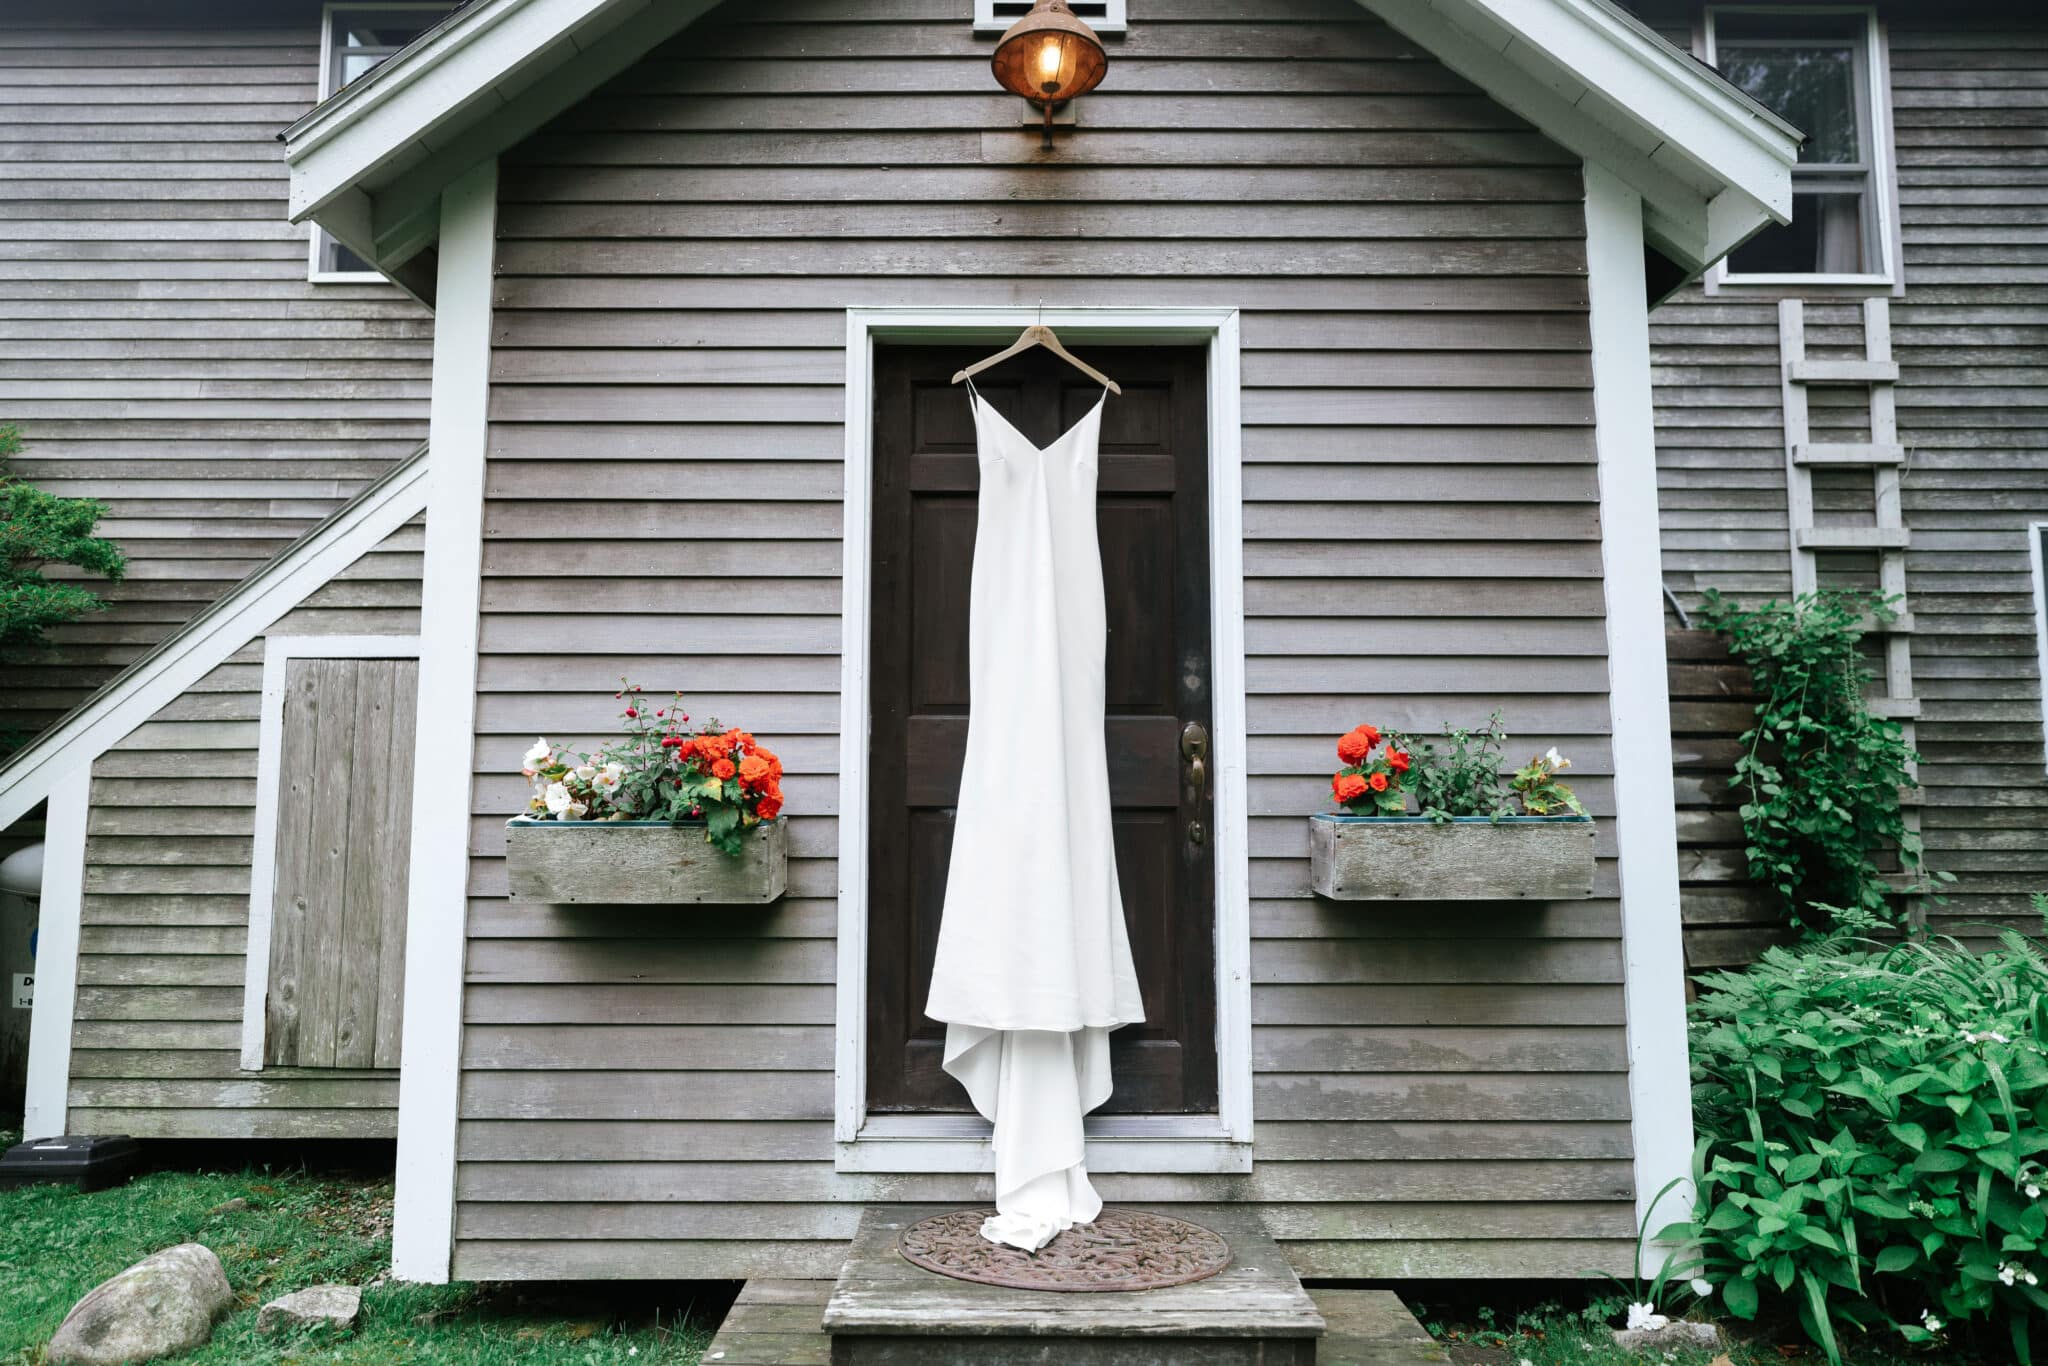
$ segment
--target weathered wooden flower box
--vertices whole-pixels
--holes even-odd
[[[1313,891],[1325,897],[1346,901],[1550,901],[1588,898],[1593,890],[1595,837],[1593,821],[1582,817],[1461,817],[1442,824],[1419,816],[1377,817],[1319,814],[1310,819],[1311,870]]]
[[[517,902],[604,904],[768,904],[784,894],[787,878],[787,820],[763,821],[746,833],[740,856],[728,856],[706,841],[704,823],[671,824],[657,821],[561,822],[520,817],[507,822],[507,869],[511,899]]]

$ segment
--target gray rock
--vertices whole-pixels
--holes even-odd
[[[361,1290],[353,1286],[328,1284],[310,1287],[281,1297],[264,1305],[258,1315],[257,1328],[260,1333],[273,1334],[294,1330],[321,1327],[336,1331],[347,1331],[354,1327],[360,1310]]]
[[[1668,1351],[1683,1347],[1714,1348],[1720,1345],[1719,1329],[1714,1323],[1688,1320],[1674,1320],[1661,1329],[1615,1330],[1613,1334],[1615,1345],[1623,1350],[1640,1351]]]
[[[252,1202],[246,1198],[236,1197],[223,1202],[213,1207],[206,1212],[210,1215],[222,1215],[245,1212],[253,1208]]]
[[[215,1323],[231,1304],[234,1297],[217,1255],[202,1245],[187,1242],[152,1255],[93,1289],[74,1306],[49,1344],[51,1366],[122,1366],[186,1352],[207,1342]]]

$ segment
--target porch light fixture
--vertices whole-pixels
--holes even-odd
[[[1053,118],[1056,107],[1095,88],[1107,73],[1107,56],[1100,38],[1061,0],[1037,0],[1030,12],[1004,33],[993,55],[992,68],[997,80],[1007,90],[1043,108],[1043,148],[1053,147]]]

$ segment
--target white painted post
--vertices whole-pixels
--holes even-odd
[[[1636,1217],[1661,1226],[1683,1218],[1692,1206],[1692,1191],[1683,1185],[1651,1211],[1659,1190],[1689,1172],[1693,1139],[1683,981],[1684,970],[1656,480],[1656,454],[1640,198],[1612,173],[1587,162],[1587,245],[1613,749],[1614,753]]]
[[[37,938],[35,995],[31,1018],[24,1128],[24,1138],[53,1137],[66,1132],[69,1081],[83,889],[91,762],[88,758],[52,783],[47,806],[43,876]]]
[[[418,727],[413,796],[392,1271],[399,1279],[440,1283],[451,1277],[470,816],[497,179],[494,160],[466,172],[442,196],[430,425],[429,488],[424,562],[419,697],[435,714]]]

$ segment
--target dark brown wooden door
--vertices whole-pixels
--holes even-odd
[[[1112,1035],[1116,1090],[1105,1112],[1202,1113],[1216,1105],[1212,821],[1210,790],[1197,787],[1181,750],[1185,726],[1211,727],[1205,360],[1199,348],[1101,348],[1076,352],[1118,380],[1125,392],[1108,400],[1102,423],[1097,507],[1107,601],[1107,743],[1119,881],[1147,1019]],[[868,1103],[871,1110],[968,1110],[965,1094],[941,1068],[943,1028],[923,1015],[942,910],[969,711],[968,615],[978,479],[969,396],[948,377],[993,347],[878,347],[876,377],[872,606]],[[1102,391],[1083,375],[1043,352],[1028,352],[977,378],[981,394],[1032,442],[1046,446],[1086,413]]]

